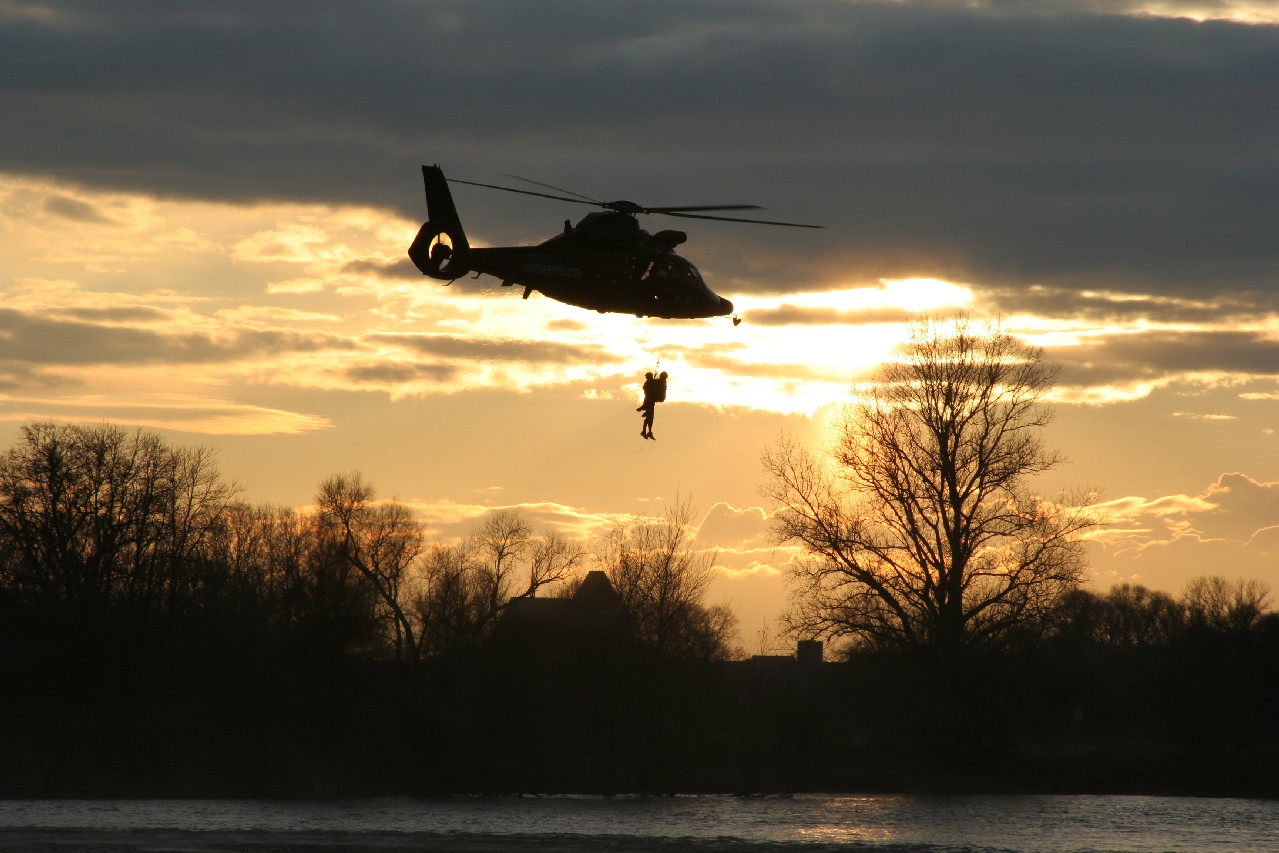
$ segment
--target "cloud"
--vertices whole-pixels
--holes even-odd
[[[701,520],[696,537],[700,547],[711,549],[731,546],[735,548],[748,548],[772,545],[768,532],[766,511],[758,507],[736,508],[724,502],[718,502],[708,510]]]
[[[352,382],[359,385],[396,386],[424,381],[434,384],[443,385],[459,378],[460,368],[453,365],[434,363],[426,364],[415,362],[379,362],[355,365],[344,369],[341,374]]]
[[[748,318],[753,325],[820,325],[833,324],[854,326],[875,323],[904,323],[912,320],[913,313],[901,308],[870,308],[859,311],[850,311],[814,306],[783,305],[777,308],[751,311]]]
[[[1141,578],[1144,582],[1163,588],[1177,589],[1192,577],[1229,571],[1234,576],[1261,578],[1272,576],[1279,524],[1279,483],[1258,481],[1240,472],[1224,473],[1197,495],[1169,495],[1151,499],[1131,497],[1108,502],[1100,508],[1109,514],[1108,521],[1093,539],[1100,547],[1095,562],[1115,576]]]
[[[350,350],[356,344],[336,335],[283,330],[233,329],[220,334],[201,331],[170,331],[115,325],[126,317],[156,319],[159,313],[137,308],[87,312],[91,316],[110,323],[99,323],[44,319],[9,309],[0,308],[0,362],[17,361],[43,365],[158,364],[204,364],[242,361],[287,353],[311,353],[324,350]]]
[[[1265,331],[1234,331],[1212,328],[1191,329],[1098,335],[1072,354],[1072,360],[1121,365],[1130,369],[1178,373],[1191,371],[1233,373],[1270,376],[1279,375],[1279,338]]]
[[[44,209],[49,214],[76,222],[82,222],[103,224],[112,221],[93,206],[77,199],[61,196],[50,196],[45,200]]]
[[[1251,316],[1229,330],[1226,319],[1198,326],[1145,327],[1139,322],[1121,330],[1120,323],[1108,323],[1100,329],[1087,329],[1087,321],[1074,321],[1073,329],[1063,326],[1061,334],[1068,342],[1046,346],[1048,359],[1060,365],[1059,386],[1053,397],[1059,402],[1110,403],[1147,396],[1159,388],[1174,387],[1189,395],[1216,387],[1239,387],[1251,381],[1279,378],[1279,339],[1271,329],[1274,315]],[[1223,419],[1235,418],[1235,413],[1182,411],[1174,414],[1184,417]],[[1265,399],[1264,392],[1251,391],[1252,399]],[[1246,324],[1255,328],[1237,328]]]
[[[448,499],[433,501],[406,499],[402,501],[414,511],[415,515],[424,525],[428,536],[443,544],[456,542],[475,532],[486,517],[501,511],[515,511],[529,524],[535,536],[555,531],[588,548],[618,522],[629,520],[624,515],[595,512],[581,508],[549,501],[506,503],[499,500],[485,499],[475,502]],[[503,489],[492,489],[492,498],[499,498]]]
[[[1202,523],[1208,535],[1214,538],[1227,538],[1247,542],[1261,530],[1279,524],[1279,482],[1260,482],[1240,472],[1223,473],[1205,493],[1204,498],[1213,503],[1214,509],[1204,515]]]
[[[62,317],[88,324],[102,323],[107,324],[128,324],[132,323],[147,324],[161,323],[172,318],[171,312],[155,307],[143,305],[126,305],[113,307],[103,306],[90,306],[70,307],[57,311]]]
[[[422,354],[470,360],[555,364],[596,364],[615,360],[615,356],[600,346],[567,344],[550,341],[539,341],[433,334],[374,334],[367,337],[368,342],[393,346]]]
[[[342,268],[342,273],[370,274],[389,279],[406,279],[419,282],[424,276],[407,256],[390,262],[386,262],[370,259],[363,259],[352,261]]]
[[[101,382],[101,366],[133,370],[112,385],[128,399],[130,387],[168,368],[172,382],[191,388],[266,386],[339,391],[378,391],[393,399],[487,389],[525,391],[558,387],[599,400],[630,397],[643,370],[659,361],[679,375],[681,402],[808,411],[844,390],[850,378],[875,358],[861,329],[851,357],[846,326],[759,327],[746,337],[729,323],[658,322],[586,312],[545,299],[522,301],[489,284],[478,294],[398,282],[373,273],[404,252],[405,223],[361,208],[324,208],[276,204],[231,206],[76,190],[73,197],[94,209],[111,209],[120,214],[79,234],[73,251],[61,254],[66,238],[25,215],[52,194],[73,192],[33,179],[0,179],[0,217],[6,256],[12,249],[14,286],[0,295],[0,363],[7,387],[30,396]],[[838,304],[887,303],[912,293],[884,286],[821,296]],[[185,237],[153,253],[157,236],[176,233]],[[772,355],[781,348],[799,360],[778,366]]]
[[[162,429],[216,436],[299,435],[331,427],[331,420],[320,416],[275,408],[250,405],[208,397],[183,395],[149,395],[152,399],[134,399],[122,403],[109,397],[80,395],[56,400],[32,400],[0,397],[0,421],[23,423],[50,420],[72,423],[117,422],[150,429]]]
[[[1159,325],[1190,325],[1224,323],[1233,320],[1250,322],[1258,316],[1279,311],[1279,294],[1263,291],[1226,295],[1216,293],[1200,295],[1172,296],[1146,293],[1099,290],[1077,290],[1040,284],[1027,286],[1005,287],[994,286],[981,288],[982,302],[993,308],[992,312],[1007,315],[1026,314],[1041,318],[1087,322],[1102,326],[1115,323]]]
[[[846,281],[932,273],[1006,287],[1036,283],[1059,288],[1196,295],[1263,291],[1275,278],[1279,255],[1271,227],[1278,202],[1270,116],[1279,91],[1279,27],[1158,17],[1215,10],[1245,22],[1258,4],[1176,2],[906,3],[673,0],[637,6],[565,0],[530,5],[506,0],[446,0],[425,4],[269,3],[190,10],[155,0],[110,6],[53,0],[38,7],[10,4],[0,23],[0,89],[8,125],[23,130],[0,139],[0,169],[169,196],[244,201],[279,199],[387,207],[419,220],[424,212],[416,165],[438,161],[454,176],[486,181],[511,171],[601,198],[631,197],[648,204],[760,202],[779,218],[821,222],[828,230],[812,233],[698,222],[687,253],[737,292],[794,292]],[[470,187],[457,201],[474,239],[506,244],[545,239],[574,208]],[[92,219],[93,210],[54,199],[51,214]],[[408,274],[401,258],[383,271]]]

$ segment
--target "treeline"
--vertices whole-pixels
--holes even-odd
[[[1046,631],[1011,637],[1003,647],[972,652],[960,665],[939,672],[932,662],[892,649],[859,648],[849,652],[844,711],[857,725],[833,736],[852,767],[869,768],[872,784],[915,789],[1187,794],[1279,797],[1279,652],[1279,615],[1271,609],[1267,584],[1206,576],[1194,580],[1177,596],[1133,584],[1118,585],[1103,594],[1079,588],[1071,593]]]
[[[146,431],[37,423],[0,457],[0,796],[303,796],[526,791],[620,792],[974,789],[1279,794],[1279,622],[1262,583],[1204,578],[1176,597],[1129,584],[1101,594],[1075,589],[1044,629],[1017,635],[944,668],[903,648],[861,646],[838,665],[806,666],[795,660],[735,660],[733,613],[703,604],[713,557],[691,547],[689,503],[678,500],[663,519],[621,524],[591,546],[532,528],[517,512],[494,512],[461,542],[432,542],[406,505],[380,500],[358,474],[324,479],[308,510],[246,504],[202,448],[175,448]],[[549,636],[509,630],[514,603],[569,601],[589,570],[605,571],[617,596],[610,629]]]
[[[635,636],[665,656],[715,658],[729,655],[734,626],[722,610],[701,607],[701,599],[710,578],[709,559],[693,550],[686,533],[692,511],[686,502],[674,507],[664,521],[618,525],[594,551],[553,531],[538,535],[517,511],[494,512],[463,542],[431,543],[408,507],[396,501],[375,501],[373,490],[358,474],[334,475],[320,484],[313,510],[245,504],[219,472],[207,448],[171,448],[154,434],[111,427],[41,423],[24,427],[20,443],[0,456],[0,597],[10,618],[27,618],[32,629],[70,636],[116,629],[134,639],[201,628],[275,633],[317,654],[393,660],[403,663],[472,651],[482,645],[511,598],[569,592],[587,567],[606,570],[617,587],[627,622]]]
[[[1279,615],[1272,610],[1268,585],[1260,581],[1204,576],[1190,582],[1179,597],[1131,584],[1118,585],[1103,595],[1080,590],[1072,595],[1062,621],[1044,652],[1042,668],[1033,681],[1041,712],[1054,703],[1059,730],[1040,734],[1043,741],[1070,748],[1080,776],[1095,777],[1108,767],[1134,789],[1154,784],[1175,785],[1212,792],[1279,796],[1279,735],[1273,724],[1279,717]]]
[[[335,475],[322,482],[310,510],[247,504],[219,471],[209,450],[170,446],[153,432],[36,422],[0,458],[0,678],[7,701],[0,703],[0,795],[140,793],[299,793],[431,789],[442,772],[468,762],[467,747],[437,716],[467,717],[455,690],[460,673],[478,671],[490,636],[514,598],[572,594],[587,569],[605,570],[616,588],[625,650],[637,660],[708,661],[730,656],[736,629],[731,612],[701,603],[711,576],[711,556],[693,549],[687,533],[692,507],[679,501],[664,519],[619,524],[593,549],[553,532],[537,534],[517,511],[494,512],[461,542],[432,542],[406,505],[378,499],[360,475]]]

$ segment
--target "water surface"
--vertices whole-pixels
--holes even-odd
[[[893,853],[1279,853],[1279,802],[1256,800],[1097,796],[844,796],[800,795],[792,797],[539,797],[357,800],[320,802],[213,800],[0,801],[0,849],[69,851],[178,850],[194,851],[375,850],[541,851],[642,850],[822,851],[830,849]]]

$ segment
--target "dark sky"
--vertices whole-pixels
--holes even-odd
[[[1204,295],[1247,292],[1267,304],[1279,274],[1279,26],[1096,13],[1129,9],[1124,3],[900,3],[679,0],[623,4],[578,0],[465,0],[461,2],[87,2],[0,2],[0,171],[60,176],[97,185],[198,198],[315,200],[379,205],[420,216],[419,162],[439,162],[450,176],[495,183],[511,172],[604,198],[624,197],[650,204],[759,202],[780,218],[820,222],[836,237],[719,227],[700,237],[725,265],[742,244],[769,242],[768,267],[749,278],[759,288],[818,287],[828,280],[928,274],[984,283]],[[462,199],[498,240],[528,239],[562,212],[474,189]]]

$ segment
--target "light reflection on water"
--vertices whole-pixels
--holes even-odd
[[[6,840],[21,837],[38,850],[40,838],[56,841],[69,833],[102,844],[136,841],[147,833],[184,833],[189,849],[200,849],[202,834],[219,837],[219,849],[241,849],[226,841],[225,834],[236,833],[247,849],[261,841],[297,843],[324,833],[339,834],[360,849],[387,849],[450,839],[494,838],[509,843],[553,839],[561,850],[591,849],[609,838],[629,849],[647,839],[682,849],[831,848],[876,851],[1014,851],[1018,853],[1077,853],[1081,851],[1121,851],[1125,853],[1225,853],[1279,851],[1279,802],[1250,800],[1095,796],[797,796],[791,797],[516,797],[297,802],[249,801],[0,801],[0,849],[9,849]]]

